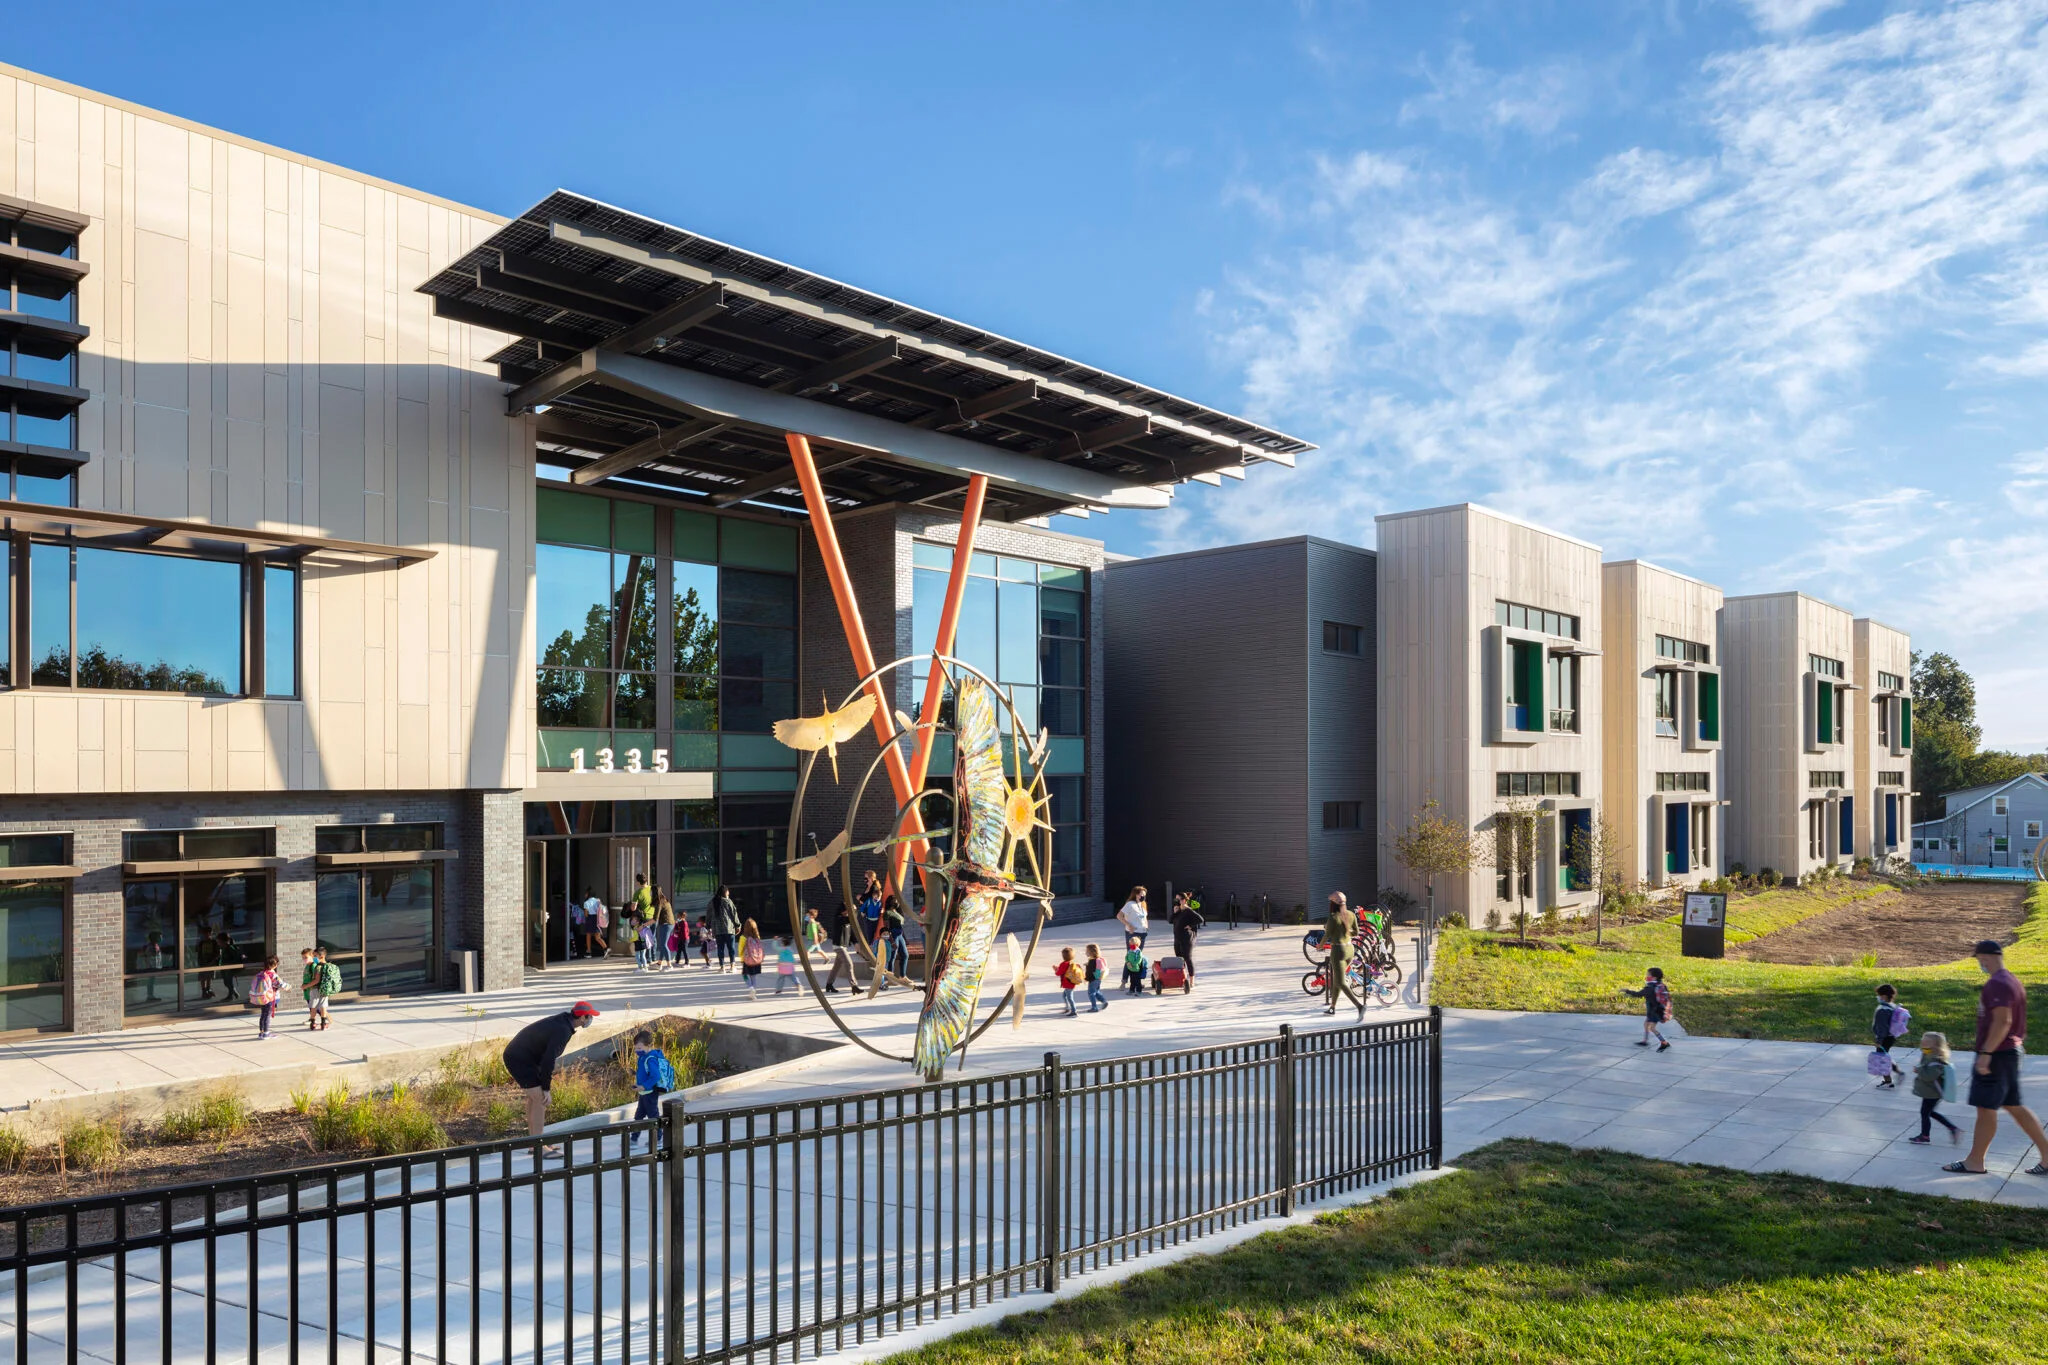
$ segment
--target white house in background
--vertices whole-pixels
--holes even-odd
[[[1913,825],[1910,855],[1915,863],[2026,868],[2032,864],[2048,826],[2048,777],[2030,772],[2008,780],[1951,793],[1946,798],[1945,815]]]
[[[1852,781],[1864,717],[1854,702],[1855,625],[1848,611],[1798,592],[1726,598],[1721,611],[1722,673],[1726,714],[1727,860],[1754,872],[1769,867],[1788,877],[1801,877],[1823,867],[1850,864],[1859,853],[1856,788]]]
[[[1854,683],[1861,691],[1863,724],[1854,748],[1854,811],[1857,853],[1880,863],[1891,856],[1904,856],[1911,826],[1911,759],[1913,719],[1911,688],[1911,639],[1905,632],[1866,617],[1854,620]]]
[[[1722,589],[1637,559],[1603,564],[1602,648],[1605,809],[1617,844],[1613,861],[1629,880],[1657,887],[1692,885],[1720,874],[1725,806],[1721,658],[1718,639]]]
[[[1539,812],[1538,866],[1525,882],[1510,868],[1477,865],[1462,883],[1437,886],[1437,908],[1478,922],[1512,913],[1518,898],[1535,910],[1552,904],[1571,911],[1590,904],[1591,878],[1574,861],[1575,836],[1589,836],[1601,797],[1601,565],[1598,547],[1472,503],[1380,516],[1376,631],[1380,677],[1377,711],[1381,761],[1378,779],[1379,865],[1391,884],[1420,898],[1424,888],[1393,857],[1393,841],[1427,799],[1436,800],[1445,816],[1484,833],[1507,802],[1532,803]]]

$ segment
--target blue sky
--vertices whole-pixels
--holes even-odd
[[[1951,649],[1977,674],[1989,740],[2029,748],[2048,742],[2048,263],[2048,0],[1881,4],[1865,0],[1668,0],[1664,3],[603,6],[79,6],[10,15],[5,60],[486,208],[513,213],[562,184],[1255,416],[1319,443],[1297,470],[1184,493],[1172,512],[1057,523],[1135,553],[1306,531],[1370,545],[1375,512],[1473,498],[1745,592],[1798,587],[1910,630],[1921,647]]]

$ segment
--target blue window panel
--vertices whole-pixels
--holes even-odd
[[[953,556],[952,548],[923,541],[913,541],[913,567],[946,571],[951,567]]]
[[[1085,599],[1081,593],[1055,589],[1042,589],[1039,595],[1039,608],[1043,634],[1070,638],[1079,638],[1085,635]]]
[[[1007,582],[1036,584],[1038,580],[1038,565],[1033,561],[1004,556],[1000,558],[998,564],[998,573],[1000,578]]]
[[[729,734],[721,737],[721,768],[793,768],[797,766],[798,753],[777,741],[772,736]]]
[[[71,660],[70,625],[71,551],[68,546],[34,543],[30,548],[30,658],[24,664],[33,671],[33,682],[41,686],[70,686]]]
[[[264,567],[264,621],[263,625],[264,683],[266,694],[275,697],[291,697],[297,695],[297,572],[287,567],[273,565]]]
[[[969,571],[971,575],[983,576],[992,578],[997,576],[998,568],[997,557],[989,553],[973,552],[970,558]]]
[[[82,687],[235,695],[243,691],[242,617],[243,571],[241,563],[82,547],[76,551],[76,624],[78,685]]]
[[[609,667],[610,633],[611,556],[603,551],[542,544],[536,550],[537,605],[536,638],[542,664],[594,667]]]
[[[955,656],[991,677],[995,677],[997,670],[997,584],[990,580],[970,578],[966,585],[954,652]]]
[[[912,653],[928,656],[935,646],[937,629],[942,614],[947,577],[942,573],[926,570],[913,572],[913,632]]]
[[[62,449],[75,449],[75,414],[68,413],[58,416],[41,416],[25,412],[17,412],[13,439],[24,443]]]
[[[1034,583],[1004,582],[999,585],[999,670],[996,675],[998,682],[1028,684],[1038,681],[1038,589]]]
[[[1078,738],[1052,738],[1046,760],[1046,773],[1053,775],[1069,775],[1084,773],[1086,755],[1085,740]]]

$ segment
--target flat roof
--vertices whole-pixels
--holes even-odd
[[[1603,562],[1603,571],[1610,567],[1619,568],[1633,566],[1649,570],[1719,592],[1723,591],[1717,584],[1677,571],[1639,557],[1633,557],[1627,559]]]
[[[1463,511],[1478,513],[1597,551],[1602,547],[1594,543],[1479,503],[1469,501],[1433,507],[1379,514],[1374,518],[1377,522]]]
[[[1254,422],[978,328],[566,190],[549,195],[419,287],[443,318],[504,332],[515,339],[489,357],[514,389],[509,407],[536,412],[544,460],[570,467],[572,483],[597,483],[618,473],[704,495],[720,506],[742,501],[799,511],[782,433],[801,432],[814,441],[828,496],[836,505],[922,504],[952,510],[972,472],[990,477],[990,517],[1015,521],[1064,510],[1164,506],[1179,482],[1240,474],[1252,462],[1290,464],[1313,444]]]
[[[1304,533],[1291,536],[1275,537],[1259,541],[1213,546],[1148,556],[1125,556],[1109,561],[1105,567],[1112,569],[1125,565],[1151,565],[1180,560],[1265,549],[1285,545],[1315,545],[1377,559],[1377,550]]]

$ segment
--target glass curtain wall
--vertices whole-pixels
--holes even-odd
[[[59,1030],[68,1026],[67,969],[68,881],[52,880],[0,883],[0,1035],[39,1030]],[[0,867],[16,868],[68,865],[68,837],[62,833],[0,837]]]
[[[344,991],[373,995],[390,995],[435,989],[440,981],[439,862],[425,861],[323,870],[316,879],[316,938],[341,971]],[[335,854],[382,854],[431,851],[441,847],[441,826],[430,823],[323,826],[315,831],[316,852]]]
[[[1087,886],[1086,730],[1088,686],[1088,589],[1085,569],[978,552],[972,555],[953,654],[987,675],[1013,696],[1019,720],[1033,739],[1041,728],[1052,736],[1046,761],[1053,839],[1052,889],[1059,895],[1083,894]],[[953,548],[918,540],[913,546],[913,650],[927,655],[935,643]],[[943,748],[933,751],[933,785],[947,786],[952,755]],[[914,696],[921,701],[924,676],[921,669],[914,680]]]

